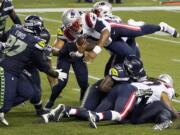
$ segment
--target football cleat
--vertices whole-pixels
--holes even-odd
[[[92,129],[93,128],[97,129],[96,120],[96,116],[90,111],[88,111],[88,115],[89,125]]]
[[[9,124],[5,118],[4,115],[4,113],[0,113],[0,122],[6,126],[10,125]]]
[[[57,121],[55,122],[60,121],[60,119],[64,116],[65,110],[65,105],[63,104],[59,104],[56,108],[51,111],[54,115],[54,120]]]
[[[167,120],[167,121],[157,124],[152,128],[157,131],[162,131],[163,129],[167,129],[168,128],[172,125],[172,121],[171,120]]]
[[[162,22],[158,25],[161,27],[161,31],[168,33],[174,37],[176,38],[179,37],[179,33],[176,31],[176,29],[164,22]]]
[[[41,115],[42,119],[43,119],[44,123],[49,123],[50,121],[54,121],[54,116],[51,112],[46,114]]]

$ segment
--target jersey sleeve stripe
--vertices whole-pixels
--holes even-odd
[[[141,31],[141,27],[128,25],[127,24],[123,24],[111,23],[111,27],[114,27],[125,28],[136,31]]]
[[[64,32],[64,36],[69,40],[70,40],[72,43],[75,39],[68,30],[65,30]]]
[[[88,27],[92,28],[93,26],[93,24],[91,20],[90,15],[89,13],[86,13],[85,17],[85,21]]]

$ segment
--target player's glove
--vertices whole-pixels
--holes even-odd
[[[58,74],[58,79],[62,80],[63,82],[65,78],[66,80],[67,78],[67,73],[63,72],[62,73],[62,69],[57,69],[54,71],[58,72],[59,76]]]
[[[75,57],[79,58],[83,57],[83,53],[81,53],[77,51],[72,51],[68,54],[73,58],[75,58]]]
[[[153,93],[154,92],[150,89],[138,89],[136,92],[136,96],[139,97],[143,97],[147,98],[151,96]]]

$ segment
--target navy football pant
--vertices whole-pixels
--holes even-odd
[[[81,107],[84,108],[86,108],[88,110],[95,110],[97,107],[107,94],[108,93],[101,92],[98,88],[98,87],[100,84],[102,80],[100,80],[94,84],[90,86],[89,87],[87,90],[83,99]]]
[[[81,90],[81,93],[80,98],[81,100],[88,86],[88,71],[86,63],[84,63],[82,59],[80,60],[79,60],[72,62],[65,58],[59,58],[58,64],[57,67],[58,69],[62,69],[63,72],[67,73],[68,77],[69,75],[70,66],[72,65],[72,67],[74,71],[78,84]],[[63,81],[62,80],[58,80],[58,84],[53,87],[52,92],[50,97],[50,101],[53,102],[54,102],[59,95],[62,91],[63,89],[66,85],[68,81],[68,78]]]
[[[141,104],[137,106],[133,109],[133,112],[131,118],[131,122],[134,124],[140,124],[150,122],[160,123],[165,121],[168,120],[172,120],[173,116],[173,115],[172,111],[169,110],[165,104],[160,101],[158,101],[148,104],[143,105]]]
[[[40,102],[41,98],[41,94],[40,90],[27,79],[26,76],[20,76],[20,78],[18,78],[15,76],[7,72],[4,72],[5,88],[4,86],[5,90],[3,92],[1,88],[1,96],[0,102],[1,104],[0,108],[0,112],[5,112],[5,113],[9,111],[12,107],[22,103],[23,102],[27,100],[30,100],[31,103],[36,104]],[[1,78],[1,86],[2,88],[3,83]],[[2,76],[0,77],[2,78]]]
[[[16,97],[16,91],[18,79],[17,77],[9,73],[5,72],[4,71],[4,76],[1,75],[1,89],[0,93],[1,91],[0,95],[1,93],[0,102],[0,112],[4,112],[5,113],[9,111],[13,105],[14,102]],[[4,82],[3,80],[4,77]]]

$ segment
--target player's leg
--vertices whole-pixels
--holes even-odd
[[[14,100],[16,96],[16,89],[18,78],[17,78],[11,74],[10,74],[6,72],[1,68],[0,71],[0,82],[1,86],[0,93],[0,122],[1,122],[6,125],[8,125],[8,123],[5,119],[4,117],[4,113],[7,113],[12,108]]]
[[[123,41],[115,41],[113,42],[105,48],[109,50],[118,56],[115,57],[117,57],[116,60],[117,58],[119,63],[122,62],[123,62],[124,58],[127,57],[134,55],[136,55],[135,51],[125,42]]]
[[[139,46],[135,39],[136,38],[128,38],[126,42],[133,50],[134,51],[136,56],[139,58],[141,57],[140,50]]]
[[[173,118],[173,114],[167,107],[167,106],[160,101],[157,101],[152,103],[146,104],[141,104],[136,106],[133,111],[131,117],[131,122],[134,124],[139,124],[151,122],[156,123],[156,125],[154,127],[155,130],[162,130],[169,127],[170,126],[172,122],[171,121]]]
[[[59,95],[62,91],[65,86],[66,86],[68,79],[68,78],[63,81],[61,80],[58,80],[58,82],[53,88],[51,92],[50,98],[49,99],[45,106],[46,111],[47,110],[51,109],[54,104],[55,101]],[[68,76],[69,74],[70,66],[71,64],[68,59],[64,58],[59,58],[57,66],[58,69],[62,69],[63,72],[67,73]]]
[[[75,62],[73,62],[72,66],[74,70],[75,75],[78,83],[81,89],[80,92],[80,100],[82,100],[86,91],[86,90],[88,87],[89,86],[88,81],[88,71],[86,63],[81,59]]]
[[[26,75],[22,73],[19,78],[18,85],[17,83],[17,88],[16,97],[14,101],[13,106],[16,106],[32,98],[33,94],[33,90],[30,83],[29,82],[29,81],[26,76]]]
[[[64,117],[66,118],[75,117],[82,120],[88,120],[88,110],[84,108],[76,108],[64,105],[65,104],[60,104],[54,109],[53,109],[48,113],[42,115],[42,117],[45,123],[47,123],[51,121],[62,121],[60,120]]]
[[[98,81],[92,85],[88,87],[88,89],[86,91],[85,96],[84,96],[82,101],[81,108],[86,108],[88,110],[95,110],[95,109],[99,104],[102,100],[107,94],[100,91],[99,88],[98,88],[102,80],[100,80]]]
[[[99,114],[99,120],[119,120],[117,121],[121,120],[122,121],[128,114],[132,109],[135,103],[136,99],[136,89],[131,85],[127,83],[128,84],[122,84],[115,86],[116,87],[112,89],[112,92],[115,88],[117,90],[116,95],[112,96],[112,94],[108,94],[108,96],[113,97],[114,100],[115,98],[114,103],[112,99],[112,101],[114,105],[113,104],[114,109],[110,109],[108,110],[113,110],[113,111],[109,111],[101,113],[97,113],[98,116]],[[116,112],[114,115],[113,112],[114,111],[120,113],[116,116]],[[102,116],[104,117],[101,117]]]
[[[138,26],[134,26],[122,24],[118,24],[115,26],[113,27],[115,27],[113,31],[115,31],[114,33],[116,34],[114,38],[115,38],[117,41],[119,37],[136,37],[145,35],[154,33],[160,31],[165,32],[173,36],[174,37],[178,37],[179,35],[176,30],[176,29],[163,22],[158,25],[149,24],[145,24],[139,27]],[[112,35],[113,37],[113,34]]]

